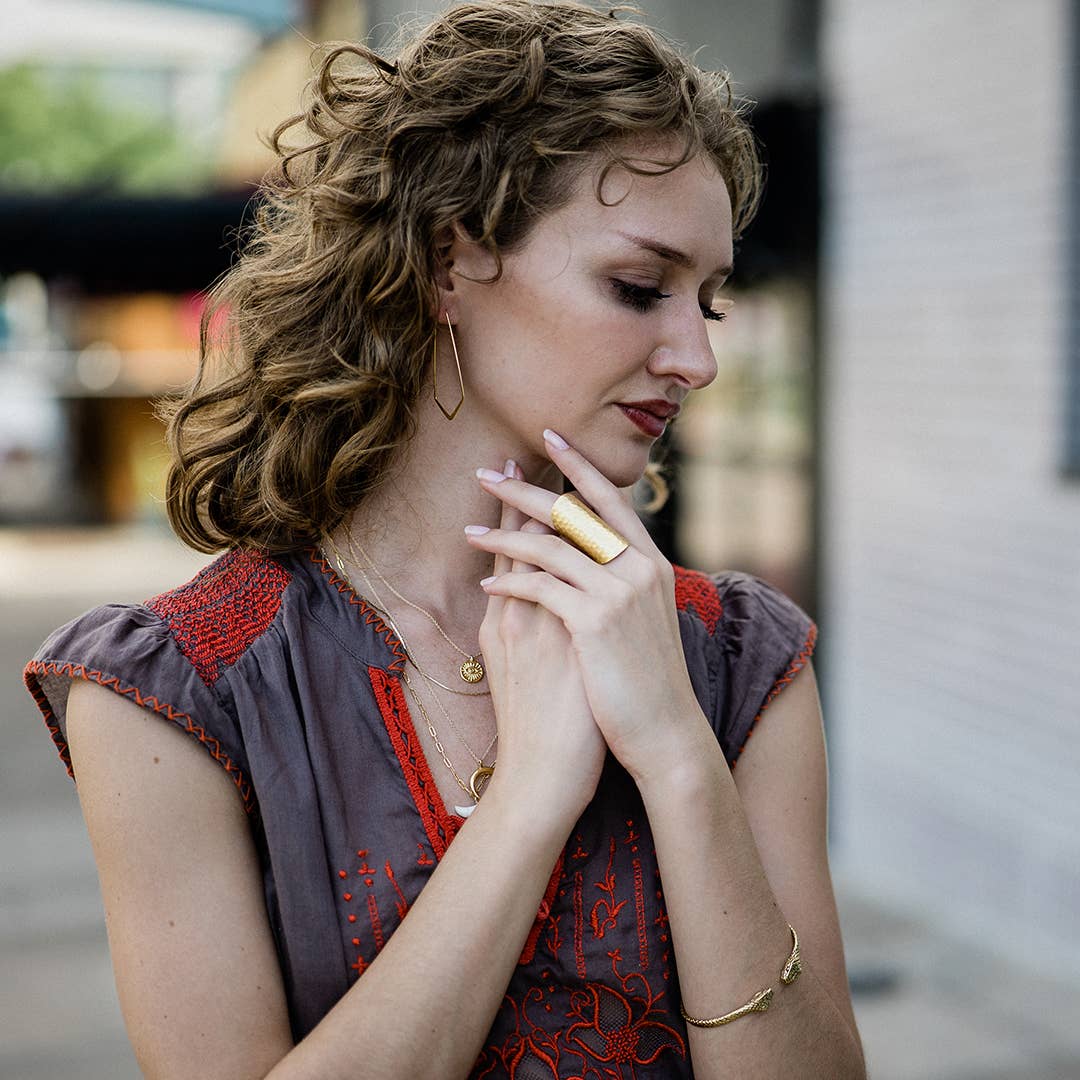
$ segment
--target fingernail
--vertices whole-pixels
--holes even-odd
[[[482,525],[468,525],[464,527],[464,532],[469,535],[474,535],[479,536],[491,531],[490,528]]]
[[[563,438],[551,429],[545,429],[543,432],[544,439],[549,442],[554,448],[562,450],[568,449],[569,445]]]
[[[481,586],[486,586],[495,580],[495,575],[484,578],[480,582]]]
[[[477,468],[476,475],[479,479],[486,480],[492,483],[497,483],[501,482],[507,478],[504,474],[496,471],[485,468]]]
[[[505,476],[510,477],[514,477],[517,468],[516,463],[513,459],[507,459],[503,471]]]

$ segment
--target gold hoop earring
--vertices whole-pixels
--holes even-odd
[[[437,354],[437,329],[433,338],[433,396],[435,402],[448,420],[453,420],[465,399],[465,392],[460,361],[449,315],[447,315],[447,325],[450,335],[460,388],[461,398],[452,411],[448,411],[439,400],[438,395]]]

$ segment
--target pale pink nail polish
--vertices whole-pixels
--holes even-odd
[[[507,478],[504,474],[487,468],[477,468],[476,475],[479,479],[486,480],[492,483],[497,483],[501,482]]]
[[[485,586],[489,584],[495,580],[495,575],[484,578],[480,582],[481,586]]]
[[[557,449],[564,450],[569,448],[569,444],[559,435],[551,429],[545,429],[543,433],[544,439]]]
[[[468,525],[464,527],[464,532],[468,535],[472,535],[479,536],[491,531],[489,527],[478,525]]]

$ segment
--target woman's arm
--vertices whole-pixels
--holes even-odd
[[[637,778],[655,840],[685,1009],[692,1017],[709,1018],[732,1012],[768,985],[775,990],[769,1009],[712,1029],[688,1027],[695,1075],[705,1080],[750,1076],[758,1080],[796,1076],[828,1077],[832,1080],[863,1080],[865,1068],[847,985],[842,944],[827,858],[826,837],[827,777],[820,708],[813,669],[809,664],[769,707],[768,714],[731,773],[713,733],[702,716],[700,745],[679,755],[681,765]],[[799,934],[803,971],[793,984],[784,986],[778,978],[792,945],[788,922]]]
[[[123,1016],[141,1069],[151,1079],[338,1078],[465,1077],[474,1063],[506,990],[556,859],[576,816],[536,813],[531,791],[518,790],[510,800],[496,777],[405,918],[373,964],[306,1039],[293,1048],[280,972],[263,899],[260,870],[244,811],[227,776],[193,740],[136,705],[93,683],[76,682],[71,689],[66,725],[78,789],[101,880],[112,957]]]

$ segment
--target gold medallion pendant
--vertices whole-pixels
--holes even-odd
[[[483,666],[475,656],[471,656],[460,666],[460,676],[467,682],[475,684],[483,679],[485,674]]]

